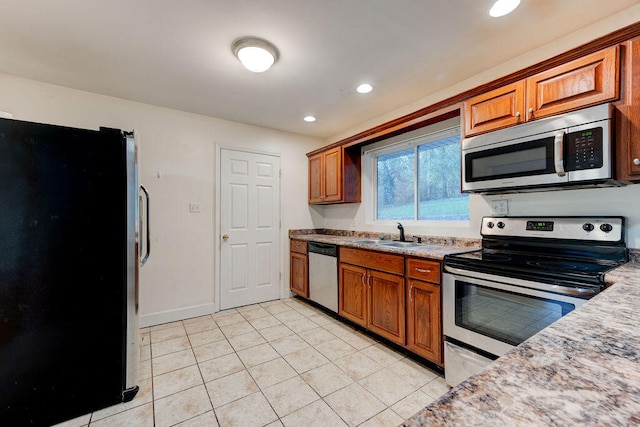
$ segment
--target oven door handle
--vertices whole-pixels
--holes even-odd
[[[599,292],[590,288],[572,287],[568,287],[537,282],[526,281],[526,280],[505,276],[501,276],[468,270],[461,269],[445,265],[444,270],[449,273],[456,275],[487,280],[509,284],[522,286],[531,289],[546,291],[568,296],[589,297],[596,296]],[[499,280],[500,277],[504,280]]]
[[[554,144],[554,163],[556,174],[560,177],[566,176],[566,172],[564,168],[564,138],[565,132],[561,131],[555,135]]]

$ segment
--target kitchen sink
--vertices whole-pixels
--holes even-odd
[[[380,240],[372,239],[357,239],[359,240],[354,240],[353,243],[368,244],[379,244],[383,241]]]
[[[387,242],[381,241],[376,244],[383,246],[396,247],[403,248],[419,246],[422,245],[419,243],[408,241],[403,242],[399,241],[389,241]]]

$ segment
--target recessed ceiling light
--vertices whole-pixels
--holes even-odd
[[[304,116],[304,121],[308,122],[312,122],[316,121],[316,118],[313,116],[308,115],[310,116]]]
[[[234,54],[249,71],[256,72],[263,72],[269,69],[278,58],[279,54],[278,50],[274,45],[263,39],[252,37],[244,37],[234,41],[232,45],[232,50]]]
[[[373,88],[370,84],[365,83],[360,85],[356,88],[357,92],[358,92],[363,94],[371,92]]]
[[[520,3],[520,0],[497,0],[491,8],[489,14],[493,17],[500,17],[505,15],[511,12],[517,8]]]

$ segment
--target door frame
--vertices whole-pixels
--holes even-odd
[[[221,234],[220,230],[221,224],[221,174],[222,170],[221,165],[221,151],[224,150],[236,151],[278,157],[280,161],[280,169],[278,179],[280,190],[282,189],[282,154],[259,150],[219,144],[215,144],[215,149],[214,198],[214,218],[213,216],[214,242],[213,252],[214,260],[214,308],[215,312],[220,312],[221,286]],[[288,246],[283,243],[288,240],[288,235],[284,231],[282,224],[282,215],[284,206],[283,201],[282,191],[279,191],[279,198],[278,202],[279,206],[279,226],[280,242],[278,250],[279,256],[279,272],[278,276],[279,298],[281,299],[287,296],[288,288],[283,289],[285,255],[283,250]]]

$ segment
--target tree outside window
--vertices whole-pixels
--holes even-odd
[[[387,148],[384,154],[377,155],[375,164],[377,205],[376,210],[376,219],[384,220],[469,220],[469,204],[468,195],[460,192],[460,139],[459,132],[456,128],[456,132],[448,131],[423,136],[408,149],[406,144],[391,153]],[[421,144],[421,140],[429,141]]]

